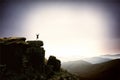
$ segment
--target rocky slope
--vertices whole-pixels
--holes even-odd
[[[45,59],[45,51],[43,47],[43,41],[38,40],[30,41],[26,41],[26,38],[22,37],[19,37],[15,38],[12,37],[8,38],[0,38],[0,80],[78,80],[77,76],[71,74],[66,71],[62,70],[61,67],[61,61],[59,60],[54,56],[50,56],[48,60],[46,62]]]

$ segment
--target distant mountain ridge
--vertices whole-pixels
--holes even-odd
[[[88,62],[81,60],[77,60],[79,61],[72,61],[66,62],[61,65],[62,68],[67,70],[72,73],[73,72],[79,71],[75,69],[81,68],[81,71],[87,69],[85,68],[92,65],[92,64]]]
[[[97,57],[93,57],[91,58],[87,58],[83,59],[83,60],[93,64],[96,64],[109,61],[113,59],[107,58]]]
[[[81,78],[84,78],[84,80],[120,80],[120,59],[113,59],[115,60],[111,60],[106,62],[96,64],[92,64],[84,65],[85,66],[81,65],[83,66],[82,68],[80,64],[79,64],[75,66],[76,65],[72,64],[76,67],[68,68],[70,67],[65,68],[72,73],[79,75],[80,77],[80,80],[83,80]],[[86,63],[85,64],[87,63],[84,61],[82,61]]]
[[[105,58],[109,58],[114,59],[120,58],[120,54],[111,54],[113,55],[109,54],[107,55],[102,55],[101,57]]]

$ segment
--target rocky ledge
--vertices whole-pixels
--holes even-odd
[[[59,60],[54,56],[50,56],[48,60],[45,59],[45,51],[43,45],[43,41],[39,40],[30,41],[26,41],[26,38],[22,37],[10,37],[8,38],[0,38],[0,80],[78,80],[78,78],[76,76],[69,73],[68,72],[61,69],[61,61]]]

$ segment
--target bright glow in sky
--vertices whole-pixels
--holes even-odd
[[[39,33],[39,39],[44,41],[44,47],[46,51],[46,57],[51,56],[49,55],[54,55],[62,61],[70,61],[80,59],[86,57],[91,57],[99,55],[101,55],[103,51],[103,42],[104,42],[103,38],[105,38],[105,32],[106,28],[105,27],[109,26],[107,20],[108,19],[106,15],[107,15],[105,11],[100,6],[92,5],[80,5],[62,4],[49,4],[45,5],[34,5],[26,14],[25,20],[24,22],[26,27],[25,34],[27,34],[29,40],[30,39],[35,39],[37,34]]]

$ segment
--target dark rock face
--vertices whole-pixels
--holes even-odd
[[[43,42],[41,41],[26,41],[28,42],[24,41],[27,39],[25,38],[0,38],[0,64],[5,65],[6,65],[7,69],[9,70],[16,71],[20,72],[24,67],[28,67],[27,68],[30,66],[36,70],[39,70],[41,73],[44,72],[44,68],[45,62],[44,63],[45,57],[45,51],[43,47],[41,46],[43,46]],[[24,61],[26,60],[27,62]]]
[[[56,57],[54,56],[50,56],[47,62],[46,69],[45,71],[48,72],[46,74],[48,78],[52,78],[50,77],[53,76],[55,72],[60,72],[61,67],[61,63],[60,60],[56,59]]]
[[[27,58],[29,62],[28,61],[29,66],[31,66],[35,69],[41,71],[39,72],[43,73],[45,69],[44,70],[45,62],[45,51],[43,47],[40,46],[43,46],[43,42],[41,41],[27,41],[27,42],[29,46],[27,49],[26,55],[27,54],[28,55]]]
[[[20,71],[22,67],[22,59],[23,55],[25,52],[27,47],[25,42],[25,38],[16,38],[18,39],[14,38],[3,38],[5,39],[0,39],[0,64],[5,65],[6,65],[7,69],[15,71]]]
[[[60,60],[56,59],[56,57],[52,56],[50,56],[48,60],[47,65],[51,65],[54,72],[55,71],[57,71],[55,72],[60,71],[61,65],[61,64]]]
[[[11,38],[0,38],[0,80],[59,80],[61,76],[64,79],[66,79],[65,77],[70,75],[69,73],[62,71],[61,70],[61,64],[60,60],[56,59],[56,57],[52,56],[50,56],[48,60],[45,61],[45,51],[43,47],[43,42],[39,40],[31,41],[24,41],[27,39],[23,37],[19,38],[15,38],[9,37]],[[79,80],[77,79],[69,79],[72,80]]]

